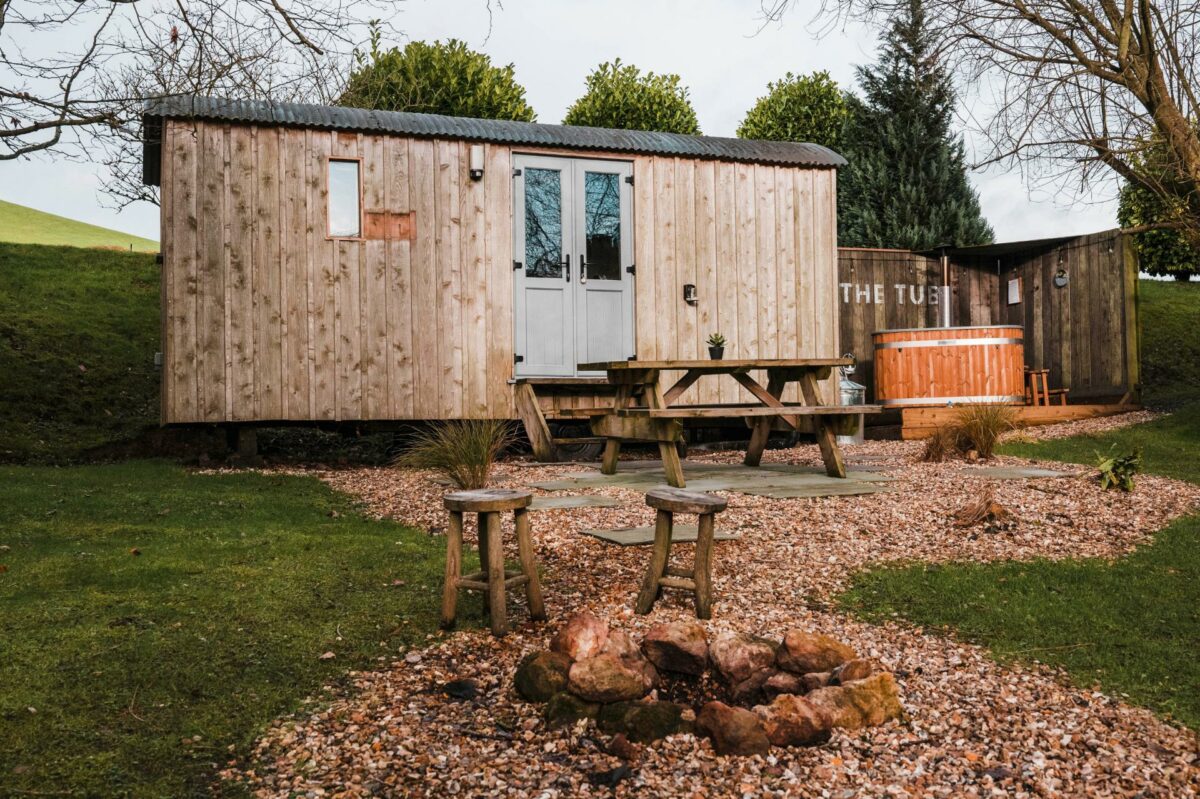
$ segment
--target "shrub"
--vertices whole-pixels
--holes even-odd
[[[1016,428],[1016,413],[1011,407],[1003,405],[972,405],[959,406],[952,428],[956,437],[958,450],[963,453],[974,450],[980,458],[989,459],[994,455],[995,448],[1003,434]]]
[[[845,94],[824,70],[810,75],[796,76],[789,72],[782,80],[767,84],[768,93],[756,101],[737,130],[737,136],[741,138],[809,142],[836,149],[840,146],[842,132],[849,115]]]
[[[1132,491],[1134,487],[1134,476],[1141,470],[1141,452],[1139,448],[1135,448],[1125,455],[1115,456],[1111,454],[1104,456],[1097,453],[1097,467],[1099,471],[1097,477],[1102,489],[1119,489],[1126,492]]]
[[[682,85],[679,75],[648,72],[643,75],[637,67],[623,64],[617,59],[612,62],[600,64],[586,79],[587,91],[567,111],[562,124],[699,135],[700,131],[697,117],[688,95],[688,89]]]
[[[515,432],[511,422],[494,420],[468,420],[445,422],[430,426],[414,435],[407,450],[397,459],[398,465],[436,470],[449,477],[460,489],[476,489],[486,487],[495,459],[514,442]]]
[[[487,55],[469,49],[463,42],[453,39],[443,42],[413,41],[403,48],[381,49],[378,28],[372,32],[369,52],[355,51],[355,64],[345,90],[338,101],[339,105],[384,110],[440,114],[451,116],[534,122],[535,113],[526,101],[525,90],[515,79],[513,65],[495,66]]]

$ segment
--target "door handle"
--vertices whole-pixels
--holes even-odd
[[[579,282],[584,285],[587,281],[587,263],[584,255],[582,253],[579,257],[580,263],[580,269]]]
[[[570,276],[571,260],[569,254],[565,255],[560,265],[563,273],[565,282],[570,282]]]

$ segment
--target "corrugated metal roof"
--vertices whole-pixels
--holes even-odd
[[[425,138],[448,138],[516,145],[553,147],[582,150],[677,156],[692,158],[825,168],[843,166],[847,161],[833,151],[817,144],[684,135],[680,134],[453,117],[418,113],[381,111],[344,107],[188,96],[178,96],[149,101],[145,111],[148,132],[163,118],[193,118],[362,132],[385,132]]]

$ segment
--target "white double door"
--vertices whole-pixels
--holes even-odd
[[[519,377],[580,375],[578,363],[624,360],[635,355],[633,305],[632,163],[614,161],[521,155],[514,157],[514,226],[515,374]]]

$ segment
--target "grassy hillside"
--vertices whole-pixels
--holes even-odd
[[[158,422],[158,372],[152,360],[159,347],[159,304],[158,271],[153,255],[64,247],[0,244],[0,399],[0,461],[67,459],[89,448],[132,436]]]
[[[85,223],[0,200],[0,242],[49,245],[60,245],[95,248],[99,247],[142,252],[157,252],[160,248],[158,242],[109,229]]]
[[[1139,285],[1142,335],[1142,378],[1144,386],[1144,401],[1149,404],[1173,406],[1187,401],[1200,399],[1200,283],[1184,283],[1142,280]]]

